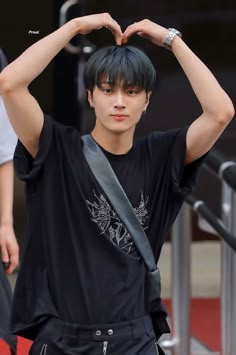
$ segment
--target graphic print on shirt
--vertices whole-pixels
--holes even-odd
[[[106,199],[103,194],[97,195],[93,189],[93,193],[95,197],[95,201],[93,202],[86,200],[88,207],[92,217],[91,220],[96,223],[99,227],[102,234],[107,234],[111,241],[113,243],[127,253],[131,253],[135,248],[134,244],[130,235],[128,231],[121,221],[119,217]],[[145,200],[142,190],[141,192],[140,205],[133,209],[138,219],[144,230],[149,227],[145,224],[148,218],[148,214],[147,205],[149,197]]]

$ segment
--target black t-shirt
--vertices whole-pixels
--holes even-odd
[[[54,316],[68,322],[86,324],[108,323],[135,319],[150,311],[149,297],[145,281],[148,274],[128,232],[119,219],[89,168],[82,151],[82,142],[79,132],[71,127],[66,127],[46,116],[40,139],[38,154],[34,160],[19,141],[17,146],[14,159],[17,176],[26,182],[27,216],[26,234],[24,244],[23,256],[15,289],[12,316],[12,328],[15,333],[33,339],[36,334],[38,325],[48,317]],[[184,163],[187,127],[180,129],[154,133],[145,138],[135,140],[131,149],[127,154],[117,155],[105,152],[140,221],[150,241],[157,262],[162,245],[183,201],[185,194],[191,191],[201,159],[184,168]]]

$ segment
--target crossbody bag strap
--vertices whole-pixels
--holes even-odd
[[[98,145],[93,139],[90,134],[82,136],[83,143],[83,152],[90,167],[95,177],[118,215],[126,227],[132,238],[150,274],[150,276],[154,282],[158,292],[160,293],[160,274],[154,258],[153,252],[147,237],[141,225],[138,220],[133,208],[117,178],[108,160]]]

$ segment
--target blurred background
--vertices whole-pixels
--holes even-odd
[[[131,23],[147,18],[167,27],[173,27],[179,29],[183,34],[184,40],[209,67],[235,103],[236,99],[235,79],[236,75],[236,50],[235,39],[236,3],[232,0],[201,0],[192,2],[187,0],[149,0],[138,2],[134,0],[119,1],[111,0],[103,0],[97,1],[91,0],[69,1],[55,0],[35,2],[28,0],[17,2],[2,2],[0,14],[0,46],[6,53],[9,63],[23,52],[26,48],[54,30],[63,22],[76,16],[108,11],[119,23],[123,30]],[[41,75],[31,84],[30,91],[36,98],[45,112],[50,114],[57,120],[65,124],[72,124],[80,130],[85,132],[91,129],[94,123],[93,112],[89,109],[83,89],[82,76],[84,64],[91,53],[97,48],[115,43],[112,34],[105,28],[85,36],[81,36],[74,39],[67,49],[62,51]],[[137,128],[136,135],[141,136],[155,130],[163,130],[190,124],[200,113],[200,107],[192,91],[190,86],[173,55],[164,49],[158,48],[146,40],[134,36],[129,43],[135,45],[144,50],[150,57],[158,73],[158,82],[146,115]],[[220,215],[220,189],[219,182],[208,170],[203,168],[199,180],[196,192],[197,196],[203,199],[216,214]],[[21,245],[24,233],[25,215],[25,209],[23,193],[24,186],[17,179],[15,190],[15,205],[14,209],[16,234]],[[234,119],[230,125],[215,146],[230,159],[236,158],[236,123]],[[193,221],[193,236],[194,240],[211,239],[215,237],[198,229],[194,216]]]

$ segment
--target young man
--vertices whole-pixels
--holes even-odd
[[[34,340],[30,354],[82,354],[151,355],[163,352],[156,344],[159,335],[168,330],[163,309],[158,295],[153,299],[145,267],[128,232],[91,172],[83,154],[80,134],[74,128],[63,126],[44,115],[37,102],[29,93],[28,86],[42,71],[71,38],[77,34],[83,35],[106,26],[114,35],[117,46],[101,49],[90,58],[85,71],[85,82],[88,92],[89,104],[95,109],[96,121],[91,135],[104,152],[124,189],[149,240],[157,262],[166,235],[184,199],[184,195],[191,190],[202,157],[213,145],[233,117],[234,111],[231,101],[210,72],[176,33],[148,20],[143,20],[128,27],[124,33],[110,15],[105,13],[73,19],[58,30],[36,43],[5,69],[0,78],[0,89],[12,124],[20,140],[15,155],[15,164],[18,176],[26,181],[28,220],[23,258],[15,292],[12,322],[14,332]],[[160,47],[167,46],[178,60],[190,82],[202,108],[202,113],[189,127],[153,134],[141,140],[134,140],[135,127],[148,105],[156,74],[148,58],[139,50],[125,45],[133,34],[147,38]],[[155,336],[150,314],[158,315]]]
[[[14,177],[12,160],[17,141],[17,138],[10,124],[1,96],[0,97],[0,337],[4,339],[9,345],[11,348],[12,354],[16,354],[16,337],[10,333],[9,323],[10,319],[10,313],[12,302],[12,290],[5,273],[11,274],[17,266],[19,257],[19,250],[13,227],[13,217],[12,213],[13,207],[13,185]],[[0,48],[0,73],[6,62],[6,58],[2,50]]]

